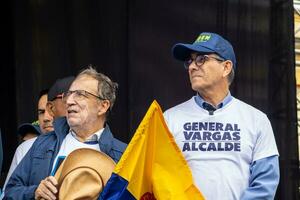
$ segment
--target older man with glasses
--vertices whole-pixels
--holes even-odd
[[[98,72],[92,68],[88,68],[80,73],[75,79],[71,85],[68,92],[63,92],[62,99],[66,106],[67,113],[66,118],[58,118],[55,122],[54,127],[55,131],[37,139],[30,151],[24,158],[24,160],[15,171],[7,185],[4,199],[46,199],[53,200],[57,198],[58,189],[57,188],[57,181],[53,176],[62,162],[62,160],[75,150],[83,148],[88,148],[103,152],[116,162],[118,162],[127,145],[114,138],[106,122],[108,111],[112,109],[116,98],[116,94],[117,84],[113,82],[106,76]]]
[[[230,200],[273,199],[275,194],[279,179],[278,151],[270,122],[265,114],[251,106],[231,96],[229,87],[233,80],[236,67],[236,59],[232,45],[219,34],[205,32],[200,34],[193,44],[178,43],[172,49],[175,58],[183,62],[188,72],[192,89],[197,93],[187,101],[168,110],[164,114],[168,126],[191,169],[195,183],[207,200]]]

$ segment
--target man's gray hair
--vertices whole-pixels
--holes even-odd
[[[234,68],[232,63],[232,69],[230,73],[229,73],[227,77],[227,80],[229,84],[230,86],[233,81],[235,76],[235,73]],[[221,59],[225,59],[221,57],[217,54],[214,55],[218,55],[216,56],[220,58]]]
[[[78,74],[76,78],[86,75],[91,77],[97,80],[98,82],[98,95],[102,98],[110,101],[110,108],[108,109],[112,110],[112,108],[115,102],[116,98],[116,93],[118,86],[118,84],[117,83],[112,81],[109,77],[95,70],[92,65],[89,65],[87,69],[85,69]]]
[[[233,67],[230,73],[229,72],[227,79],[230,86],[233,81],[235,74],[234,69]]]

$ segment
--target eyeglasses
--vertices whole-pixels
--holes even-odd
[[[101,100],[107,100],[101,97],[84,90],[75,90],[73,91],[67,91],[63,93],[62,98],[62,99],[65,104],[67,100],[73,93],[73,99],[76,101],[80,101],[84,99],[90,97],[88,96],[92,96]]]
[[[184,66],[187,70],[194,60],[197,67],[201,67],[206,61],[210,59],[214,59],[218,61],[222,62],[226,61],[224,59],[212,56],[206,55],[197,54],[195,58],[190,57],[188,60],[184,61]]]

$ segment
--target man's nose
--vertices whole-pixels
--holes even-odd
[[[46,108],[44,115],[44,122],[46,122],[53,121],[53,117],[51,116],[47,110]]]
[[[193,62],[189,65],[188,69],[191,71],[192,70],[196,70],[200,68],[196,65],[196,63],[194,59]]]
[[[65,102],[67,108],[68,105],[71,105],[75,103],[74,98],[74,93],[72,93],[66,98]]]

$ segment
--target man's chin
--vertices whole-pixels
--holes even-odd
[[[198,84],[192,84],[192,89],[197,92],[201,91],[203,88],[203,86]]]
[[[51,126],[52,127],[46,127],[42,130],[44,130],[44,133],[46,133],[50,132],[54,130],[55,129]]]
[[[67,121],[71,129],[74,127],[77,127],[78,126],[78,122],[76,120],[68,119]]]

